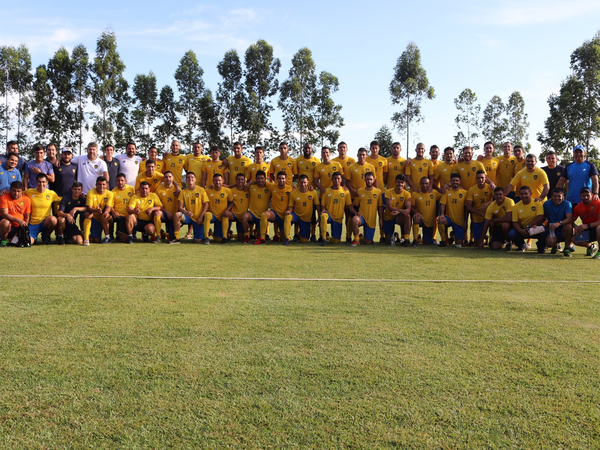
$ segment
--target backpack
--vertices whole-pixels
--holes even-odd
[[[16,236],[18,237],[18,242],[17,240],[16,246],[22,248],[31,247],[31,240],[30,236],[29,227],[27,226],[20,226],[18,229]]]

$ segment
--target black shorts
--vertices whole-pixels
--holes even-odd
[[[64,234],[66,240],[70,240],[74,237],[83,235],[81,231],[75,223],[71,224],[69,223],[65,223],[65,227]]]
[[[137,223],[133,230],[134,231],[138,231],[144,233],[145,233],[145,229],[146,225],[151,224],[153,224],[153,222],[144,220],[138,218],[137,221]]]
[[[113,223],[117,224],[116,225],[116,229],[117,233],[121,233],[127,235],[126,222],[126,218],[125,216],[121,216],[114,219],[113,218]]]

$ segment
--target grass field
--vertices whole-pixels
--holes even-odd
[[[144,244],[35,247],[31,249],[1,249],[5,274],[71,274],[82,278],[3,278],[0,300],[0,448],[599,448],[600,442],[600,319],[598,266],[578,249],[574,257],[426,247],[412,248],[295,245],[289,248],[274,244],[259,247],[236,244],[203,246],[185,243],[178,246]],[[329,281],[165,279],[143,278],[157,276],[339,279],[372,278],[372,282]],[[138,276],[134,278],[89,278],[93,275]],[[377,281],[382,280],[415,280],[419,278],[449,282]],[[494,282],[484,280],[516,280],[522,283]]]

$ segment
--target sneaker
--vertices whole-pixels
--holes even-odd
[[[553,255],[557,253],[558,249],[558,246],[553,246],[551,249],[550,253]]]
[[[315,235],[312,235],[310,238],[310,242],[317,242],[317,239]]]
[[[210,245],[210,239],[208,238],[204,238],[202,242],[205,245]]]
[[[527,243],[524,243],[519,247],[519,251],[524,252],[528,249],[528,247]]]
[[[89,240],[84,240],[82,245],[85,246],[89,246],[90,244]]]
[[[290,239],[285,239],[285,240],[282,245],[286,246],[290,246],[291,244],[291,243]]]
[[[418,245],[419,245],[417,240],[413,240],[411,246],[412,247],[418,247]]]
[[[298,235],[294,235],[293,240],[292,238],[292,242],[299,242],[300,240],[300,236]]]
[[[42,241],[44,245],[50,245],[51,243],[51,236],[49,235],[42,235]]]
[[[600,253],[595,253],[597,254],[593,257],[591,258],[594,260],[600,260]]]
[[[134,241],[133,236],[128,236],[127,240],[127,244],[133,244]],[[86,241],[84,241],[84,246],[85,244],[85,242],[88,242]],[[89,246],[89,241],[88,244]]]
[[[346,243],[351,243],[352,241],[351,237],[346,237]]]
[[[575,252],[575,247],[576,246],[572,245],[567,249],[572,253]]]
[[[506,244],[505,249],[507,251],[511,251],[512,249],[512,245],[510,242]]]
[[[250,238],[247,236],[245,236],[243,242],[245,244],[249,244],[250,242]]]
[[[598,249],[597,245],[593,243],[587,248],[586,255],[587,256],[593,256],[597,253]]]
[[[154,244],[159,244],[161,243],[161,239],[157,237],[154,241],[151,242]]]
[[[107,244],[111,243],[111,240],[109,236],[105,236],[103,240],[102,239],[102,244]]]
[[[456,244],[455,243],[454,248],[462,248],[462,245],[460,244]]]
[[[182,242],[178,239],[174,239],[170,241],[169,240],[169,244],[179,244]]]
[[[8,245],[8,241],[6,240],[2,240],[0,243],[0,247],[7,247]]]
[[[546,247],[538,247],[537,252],[539,254],[545,254],[546,250]]]
[[[266,244],[266,243],[265,239],[260,239],[260,238],[254,241],[254,245],[257,245]]]
[[[323,239],[322,239],[319,245],[323,247],[327,245],[327,240]]]
[[[357,240],[353,240],[355,241],[352,241],[351,245],[352,247],[356,247],[360,245],[359,241]]]
[[[56,239],[57,246],[58,245],[65,245],[65,240],[64,236],[58,236]]]
[[[168,240],[168,236],[165,232],[164,230],[160,230],[160,238],[164,240]]]
[[[446,241],[444,240],[441,241],[441,243],[440,241],[438,246],[441,248],[446,247],[448,245]]]
[[[227,238],[222,238],[221,243],[221,244],[225,244],[230,240]]]
[[[569,249],[565,249],[563,252],[564,257],[572,257],[571,253]]]
[[[188,234],[187,232],[183,239],[189,240],[192,239],[193,235],[192,231],[188,231]]]
[[[434,239],[432,242],[433,245],[439,246],[439,242],[438,241]]]

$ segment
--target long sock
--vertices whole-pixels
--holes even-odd
[[[448,241],[448,236],[447,229],[445,225],[439,225],[439,232],[442,240],[446,242]]]
[[[311,223],[311,236],[314,235],[315,235],[316,231],[316,223]]]
[[[326,240],[327,227],[328,215],[326,214],[321,214],[320,219],[320,235],[322,240]]]
[[[153,222],[155,226],[155,232],[159,237],[162,227],[161,217],[159,214],[155,214],[153,220]]]
[[[84,220],[83,229],[83,234],[84,240],[88,240],[89,242],[89,238],[91,230],[91,219],[89,218]]]
[[[174,230],[174,235],[175,239],[180,239],[180,230],[176,230],[175,232]]]
[[[434,221],[433,232],[433,239],[437,239],[436,238],[438,231],[438,225],[437,220],[435,223]]]
[[[293,219],[292,215],[285,215],[284,220],[284,233],[285,237],[284,240],[286,239],[290,239],[291,226],[292,220]]]
[[[413,236],[413,240],[416,241],[418,240],[419,228],[420,228],[419,224],[413,224],[412,228]]]
[[[212,213],[206,212],[205,214],[203,223],[204,227],[204,237],[205,239],[209,237],[210,228],[210,224],[212,221],[213,217]]]
[[[267,215],[264,213],[261,214],[260,225],[260,239],[265,239],[265,238],[268,228],[269,223]]]
[[[222,220],[222,232],[224,239],[227,239],[228,235],[230,221],[229,218],[225,217],[223,217]]]

